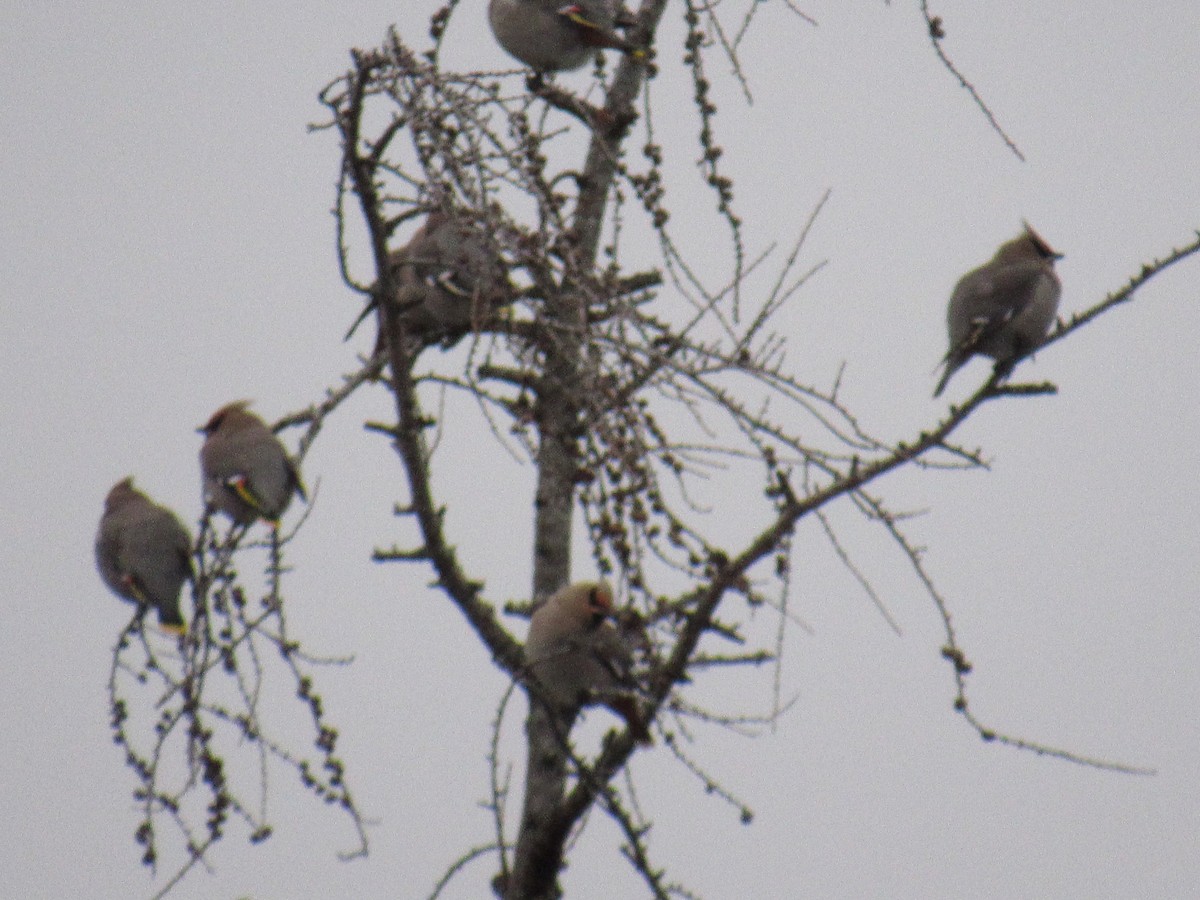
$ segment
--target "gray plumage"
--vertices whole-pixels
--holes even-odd
[[[199,431],[207,436],[199,453],[205,501],[241,525],[250,525],[259,517],[276,526],[294,494],[307,499],[299,473],[279,440],[259,417],[247,409],[248,401],[239,401],[220,408]]]
[[[946,368],[933,395],[938,398],[952,375],[974,355],[981,354],[995,359],[997,371],[1006,372],[1018,361],[1041,346],[1055,320],[1062,286],[1054,270],[1054,262],[1062,257],[1026,224],[1024,233],[1001,246],[989,262],[962,277],[953,291],[947,310],[949,349],[943,361]]]
[[[544,698],[570,716],[586,705],[604,705],[624,718],[633,736],[643,743],[650,743],[649,731],[637,701],[637,684],[633,675],[634,655],[628,639],[612,623],[613,614],[611,589],[604,583],[582,582],[563,587],[534,610],[525,649],[525,661]]]
[[[477,325],[485,323],[496,309],[512,298],[515,292],[507,276],[507,268],[498,247],[464,217],[456,217],[442,209],[431,212],[407,244],[391,255],[390,262],[397,287],[394,305],[401,318],[406,335],[425,346],[440,342],[449,347]]]
[[[191,548],[192,540],[186,528],[170,510],[155,503],[133,486],[133,478],[129,477],[117,483],[107,495],[95,540],[96,565],[105,584],[120,597],[143,607],[156,609],[162,627],[181,633],[184,624],[180,608],[179,596],[184,583],[192,578]]]
[[[618,0],[494,0],[490,0],[488,9],[489,25],[503,50],[538,72],[548,72],[578,69],[592,59],[599,50],[606,48],[619,49],[635,55],[643,55],[614,30],[620,10]]]

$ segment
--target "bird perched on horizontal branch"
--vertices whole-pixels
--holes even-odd
[[[633,675],[634,656],[630,640],[613,623],[614,613],[611,587],[602,582],[582,582],[564,586],[534,610],[525,649],[525,665],[534,682],[534,690],[566,716],[572,717],[584,706],[603,705],[623,718],[634,738],[645,745],[652,742],[647,723],[638,700],[636,680]]]
[[[989,262],[963,276],[957,284],[948,303],[947,320],[950,347],[943,361],[945,370],[933,395],[938,398],[952,375],[974,355],[981,354],[995,359],[997,372],[1007,373],[1018,360],[1034,351],[1043,343],[1056,317],[1062,285],[1054,270],[1055,261],[1062,258],[1026,222],[1024,233],[1000,246]]]
[[[192,540],[186,528],[172,511],[156,503],[133,486],[133,477],[127,477],[113,486],[107,496],[95,540],[96,564],[103,581],[116,595],[145,609],[155,608],[163,629],[182,635],[184,627],[179,598],[184,583],[194,577],[191,556]]]

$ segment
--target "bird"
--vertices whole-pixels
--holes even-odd
[[[562,587],[534,610],[525,647],[525,671],[533,676],[535,691],[562,713],[572,717],[584,706],[603,705],[623,718],[633,736],[639,743],[648,744],[652,742],[648,726],[637,699],[637,684],[633,674],[634,656],[630,641],[612,622],[615,617],[611,587],[603,582],[579,582]]]
[[[406,245],[391,255],[390,263],[397,276],[397,292],[394,302],[405,324],[406,332],[426,345],[439,342],[448,347],[470,331],[475,322],[486,319],[490,311],[512,297],[513,291],[507,277],[507,267],[497,248],[462,215],[439,208],[428,213],[425,220]]]
[[[1054,262],[1062,257],[1025,222],[1023,233],[1000,246],[991,260],[963,276],[954,289],[947,308],[949,349],[942,362],[946,368],[933,395],[939,397],[951,376],[976,353],[995,359],[997,373],[1007,373],[1017,361],[1035,350],[1043,343],[1056,316],[1062,285],[1054,270]]]
[[[391,304],[401,318],[405,334],[421,347],[440,343],[447,349],[472,330],[474,326],[487,320],[492,311],[514,298],[515,290],[508,278],[508,267],[498,249],[481,231],[472,228],[464,216],[439,208],[430,212],[406,245],[391,254],[388,261],[395,289]],[[349,330],[347,338],[378,303],[374,296]],[[383,348],[382,329],[377,339],[375,354]]]
[[[103,581],[118,596],[144,609],[155,608],[162,628],[179,635],[185,630],[179,598],[183,584],[194,576],[191,558],[192,539],[188,531],[172,511],[155,503],[135,487],[131,476],[115,483],[107,495],[95,540],[96,565]]]
[[[620,15],[619,0],[490,0],[488,10],[489,24],[500,46],[509,54],[538,72],[570,71],[582,67],[601,49],[618,49],[637,58],[645,57],[645,51],[632,45],[614,30],[618,24],[627,24],[627,19]]]
[[[261,518],[276,528],[294,493],[307,502],[307,497],[299,472],[279,440],[259,417],[247,409],[250,401],[238,401],[223,406],[197,431],[207,435],[199,454],[206,503],[229,516],[236,524],[249,525]]]

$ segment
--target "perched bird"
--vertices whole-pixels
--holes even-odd
[[[578,69],[587,63],[602,48],[618,49],[639,58],[645,55],[645,51],[633,46],[615,31],[620,12],[619,0],[490,0],[488,12],[490,26],[498,42],[505,51],[538,72],[549,72]]]
[[[486,319],[492,310],[511,298],[514,291],[507,277],[507,266],[494,245],[468,222],[442,208],[429,213],[422,225],[404,247],[392,254],[390,263],[397,275],[398,288],[394,303],[403,318],[407,333],[427,345],[440,341],[447,347],[471,330],[473,323]]]
[[[637,700],[637,685],[632,672],[634,660],[630,642],[611,621],[614,616],[611,588],[604,582],[580,582],[562,588],[534,610],[525,649],[526,668],[540,688],[542,696],[561,711],[573,715],[583,706],[604,705],[623,718],[635,739],[642,743],[651,743],[648,727]]]
[[[508,267],[495,246],[468,222],[442,209],[431,211],[406,245],[390,255],[389,263],[396,287],[392,304],[402,320],[406,335],[423,347],[439,343],[448,347],[472,330],[473,325],[486,321],[494,310],[513,298],[515,291],[508,277]],[[350,334],[375,307],[377,299],[373,299],[351,328]],[[382,347],[382,331],[377,341],[376,352]]]
[[[221,407],[199,431],[207,436],[200,453],[205,500],[239,524],[248,525],[260,517],[276,527],[294,493],[307,500],[298,471],[279,440],[259,417],[247,409],[249,401],[239,401]]]
[[[186,528],[170,510],[155,503],[133,486],[133,477],[128,477],[113,486],[106,498],[95,541],[96,564],[103,581],[117,595],[144,608],[155,607],[163,629],[181,634],[185,630],[178,597],[184,582],[192,578],[191,548],[192,540]]]
[[[1061,258],[1026,222],[1024,233],[1001,245],[992,260],[962,277],[955,287],[948,305],[947,320],[950,347],[943,361],[946,368],[933,396],[939,397],[950,377],[976,353],[995,359],[997,371],[1006,372],[1020,359],[1041,345],[1055,319],[1062,285],[1054,271],[1054,262]]]

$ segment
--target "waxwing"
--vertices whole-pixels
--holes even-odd
[[[950,347],[943,361],[946,368],[933,396],[939,397],[950,377],[976,353],[995,359],[997,371],[1007,371],[1020,359],[1041,345],[1055,320],[1062,285],[1054,271],[1054,262],[1061,257],[1027,223],[1023,234],[1000,246],[992,260],[962,277],[955,287],[948,305],[947,320]]]
[[[488,12],[490,26],[498,42],[505,51],[538,72],[548,72],[578,69],[592,59],[598,51],[605,48],[618,49],[638,57],[644,56],[646,52],[632,46],[614,30],[620,9],[618,0],[490,0]]]
[[[103,581],[117,595],[144,608],[155,607],[163,629],[182,634],[184,627],[179,598],[183,583],[192,578],[191,550],[192,540],[186,528],[170,510],[155,503],[133,486],[133,477],[128,477],[116,484],[107,495],[95,542],[96,564]]]
[[[624,719],[634,737],[641,743],[651,743],[647,725],[637,700],[637,685],[632,673],[634,661],[630,642],[612,622],[614,614],[611,589],[606,583],[582,582],[563,587],[534,610],[525,649],[526,667],[544,698],[571,716],[585,705],[604,705]]]
[[[207,436],[200,453],[205,501],[240,524],[248,525],[261,517],[276,527],[294,492],[307,501],[298,471],[278,439],[260,418],[247,409],[248,401],[239,401],[220,408],[199,431]]]
[[[397,287],[395,305],[403,320],[406,334],[425,346],[439,342],[448,347],[470,331],[475,324],[486,322],[494,310],[512,298],[515,292],[507,276],[507,267],[497,248],[466,220],[440,209],[431,212],[407,244],[392,254],[390,260]]]

